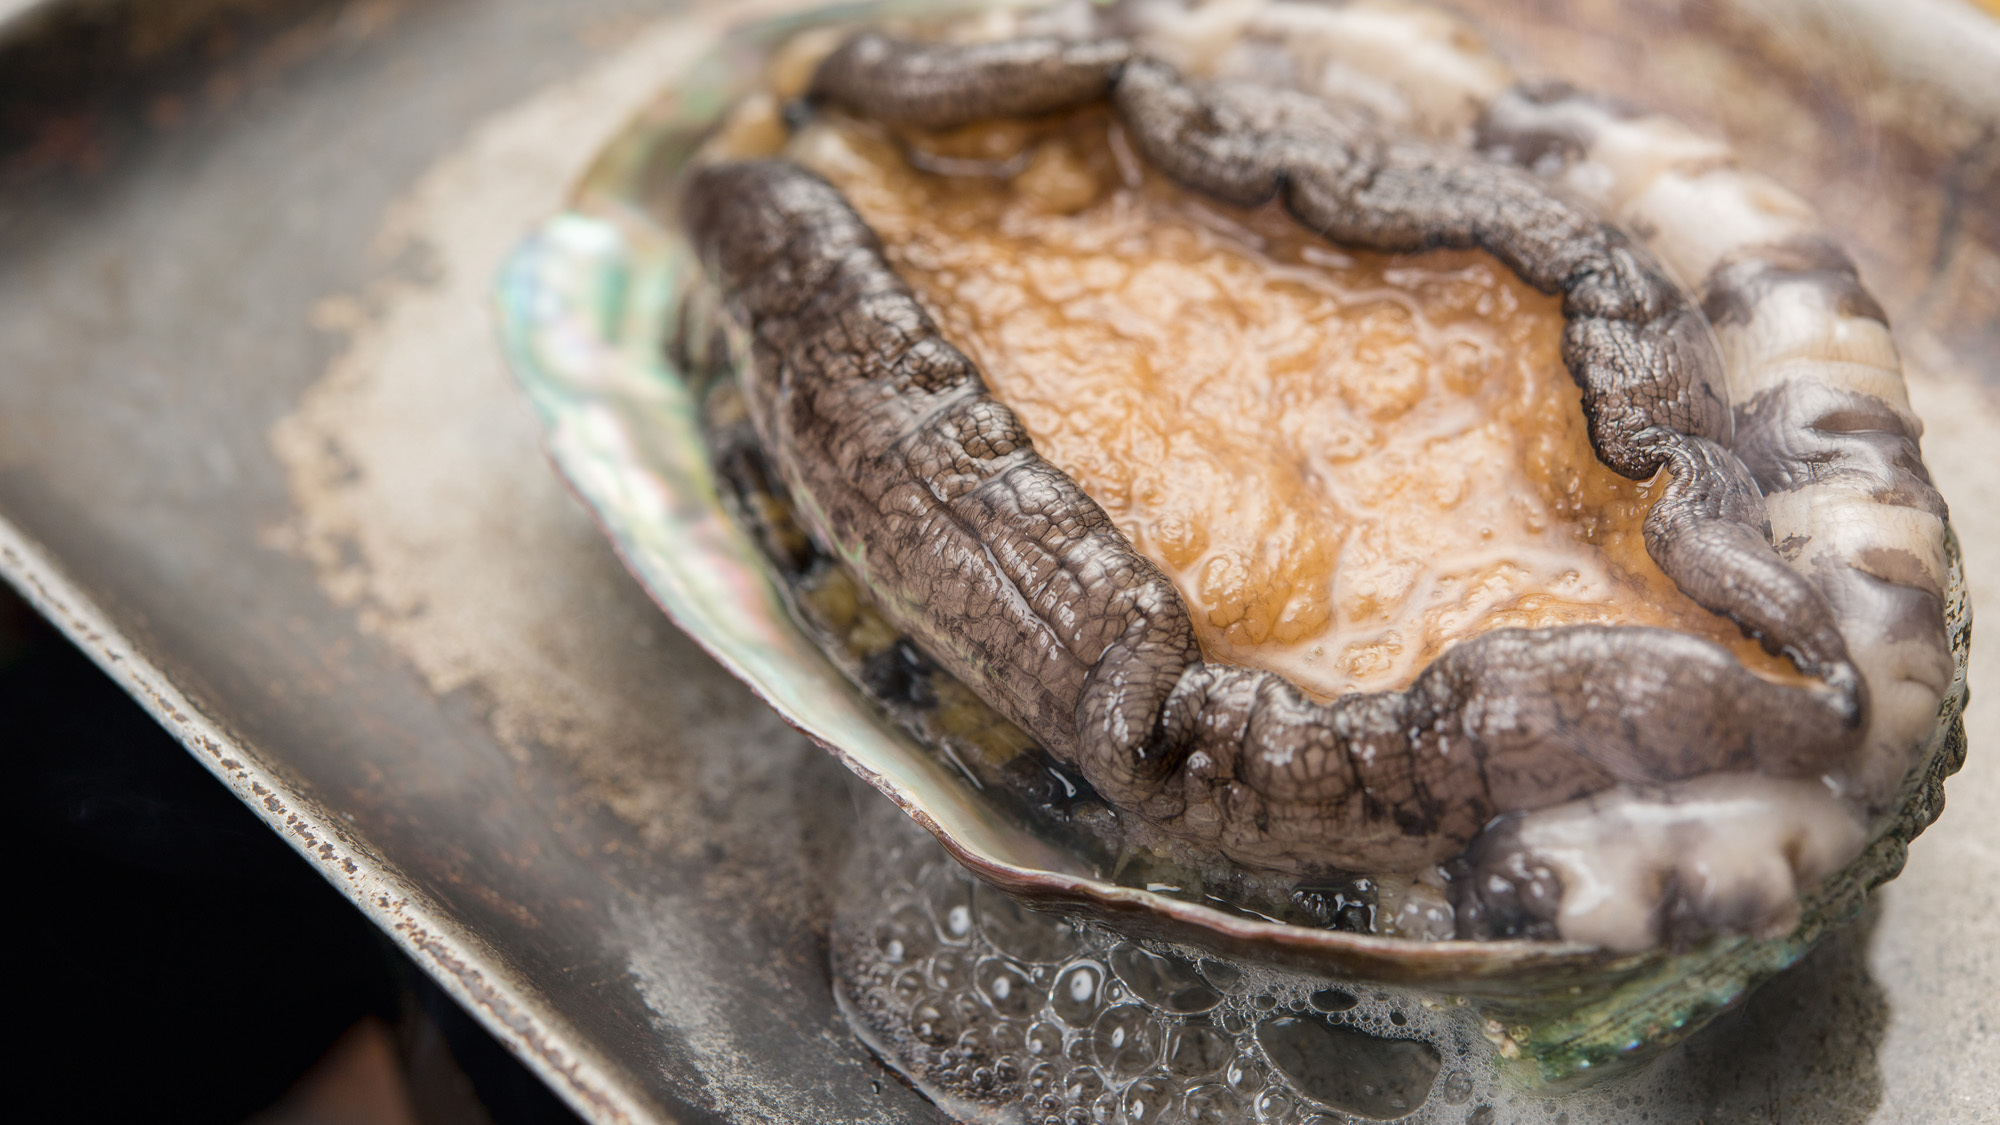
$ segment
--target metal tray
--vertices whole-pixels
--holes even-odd
[[[936,1121],[943,1115],[881,1067],[846,1030],[828,990],[823,889],[865,792],[663,622],[541,459],[533,419],[502,369],[486,304],[494,269],[523,229],[556,206],[585,159],[727,22],[783,3],[209,0],[202,17],[148,23],[145,4],[91,4],[86,18],[16,0],[0,21],[0,570],[591,1121]],[[1977,599],[2000,585],[2000,90],[2000,25],[1958,0],[1745,0],[1681,8],[1638,0],[1495,0],[1470,7],[1511,54],[1720,130],[1845,230],[1908,355],[1930,463],[1955,514]],[[1651,1121],[1975,1122],[2000,1119],[2000,819],[2000,767],[1984,754],[1997,712],[1975,687],[1971,763],[1949,786],[1951,805],[1868,916],[1685,1049],[1697,1082]],[[1980,641],[1973,672],[1982,688],[1997,655]]]

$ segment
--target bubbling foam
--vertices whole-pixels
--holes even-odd
[[[1666,1067],[1559,1097],[1521,1089],[1501,1075],[1485,1018],[1462,999],[1229,961],[1200,950],[1128,939],[1107,928],[1031,911],[974,879],[893,806],[870,801],[839,883],[831,939],[837,997],[853,1028],[882,1058],[953,1115],[967,1121],[1035,1125],[1153,1125],[1157,1123],[1254,1122],[1264,1125],[1350,1125],[1386,1119],[1418,1125],[1610,1125],[1648,1119],[1672,1071]]]

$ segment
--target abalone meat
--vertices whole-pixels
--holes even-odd
[[[773,64],[725,113],[645,122],[512,266],[505,289],[510,350],[553,425],[551,447],[641,576],[682,625],[993,883],[1034,903],[1210,950],[1475,998],[1497,1043],[1551,1081],[1672,1042],[1853,912],[1941,805],[1941,780],[1961,759],[1966,614],[1945,507],[1926,476],[1886,317],[1805,205],[1674,122],[1554,84],[1519,82],[1456,21],[1419,8],[1273,2],[1202,6],[1134,1],[771,35]],[[1491,499],[1491,511],[1583,550],[1580,563],[1501,534],[1465,583],[1418,541],[1328,532],[1303,508],[1233,553],[1153,487],[1168,476],[1238,496],[1210,450],[1104,472],[1105,455],[1052,434],[1156,432],[1062,421],[1065,394],[1135,403],[1169,382],[1086,383],[1084,345],[1048,351],[1054,322],[1114,327],[1096,356],[1154,373],[1192,359],[1169,326],[1227,319],[1252,285],[1308,311],[1252,334],[1298,372],[1332,369],[1328,352],[1378,305],[1443,324],[1416,292],[1449,278],[1474,324],[1504,320],[1543,343],[1561,380],[1505,382],[1473,327],[1430,341],[1457,359],[1352,384],[1352,425],[1285,429],[1329,383],[1275,382],[1262,352],[1254,392],[1280,405],[1234,440],[1285,474],[1335,480],[1334,463],[1370,466],[1408,518],[1496,539],[1476,489],[1527,472],[1540,500]],[[1403,570],[1397,606],[1418,586],[1451,592],[1342,649],[1337,581],[1351,540]],[[1511,434],[1514,465],[1445,455],[1450,434]],[[1176,295],[1120,321],[1145,285]],[[802,629],[853,686],[843,689],[795,630]],[[572,314],[612,298],[617,316]]]

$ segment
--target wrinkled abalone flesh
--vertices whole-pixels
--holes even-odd
[[[689,179],[681,214],[745,343],[739,378],[748,421],[783,493],[820,549],[841,561],[886,622],[1125,814],[1247,868],[1302,878],[1451,867],[1457,936],[1537,934],[1632,950],[1713,930],[1783,931],[1800,892],[1853,858],[1896,797],[1949,685],[1943,507],[1923,471],[1883,321],[1838,250],[1784,214],[1679,271],[1707,278],[1702,304],[1672,281],[1652,251],[1539,175],[1630,119],[1585,97],[1533,88],[1493,91],[1473,128],[1484,152],[1406,136],[1337,99],[1226,75],[1190,78],[1148,46],[1142,5],[1124,36],[1043,34],[960,44],[853,35],[817,66],[802,102],[903,130],[941,130],[1107,102],[1119,143],[1184,189],[1237,208],[1276,207],[1332,246],[1393,252],[1476,247],[1561,304],[1563,361],[1580,389],[1596,455],[1626,478],[1665,478],[1643,526],[1648,553],[1683,592],[1791,662],[1797,678],[1762,675],[1715,641],[1661,628],[1587,625],[1490,630],[1447,647],[1407,688],[1316,698],[1273,672],[1205,660],[1181,593],[1069,476],[1052,465],[891,265],[879,237],[831,183],[792,159],[714,160]]]
[[[633,126],[561,215],[517,253],[502,287],[510,355],[551,426],[550,450],[648,587],[689,633],[993,884],[1036,905],[1112,924],[1128,940],[1193,942],[1192,960],[1299,965],[1419,1006],[1475,1004],[1435,1029],[1558,1081],[1674,1042],[1853,913],[1941,806],[1941,780],[1961,759],[1966,609],[1945,512],[1928,482],[1883,314],[1803,204],[1676,123],[1553,85],[1522,85],[1457,22],[1416,7],[1128,0],[865,33],[814,28],[775,48],[770,77],[717,126],[708,100]],[[1444,318],[1426,288],[1540,343],[1499,366],[1556,372],[1495,408],[1491,365],[1440,359],[1430,376],[1489,429],[1523,434],[1553,499],[1515,522],[1590,529],[1583,556],[1548,556],[1557,584],[1472,614],[1418,610],[1420,644],[1376,628],[1329,679],[1303,629],[1353,620],[1343,601],[1310,594],[1313,559],[1221,592],[1189,583],[1192,538],[1130,523],[1133,508],[1021,398],[1008,357],[979,324],[1036,332],[1061,317],[1023,314],[977,254],[1013,247],[1018,276],[1071,252],[1017,221],[1033,208],[1067,221],[1197,228],[1216,309],[1255,290],[1275,324],[1293,301],[1333,310],[1289,338],[1357,339],[1350,276],[1419,320]],[[922,1035],[899,966],[840,945],[878,936],[862,887],[834,923],[841,990],[868,1035]],[[975,912],[932,920],[940,954],[1004,940]],[[1354,409],[1402,411],[1410,379],[1383,369]],[[972,233],[945,253],[911,233],[929,222]],[[932,1061],[980,1086],[962,1041]],[[1589,592],[1604,577],[1642,591],[1622,608]],[[1356,465],[1406,456],[1342,436]],[[1475,1089],[1438,1072],[1440,1106]],[[1092,930],[1083,943],[1105,956],[1122,939]],[[1297,447],[1271,440],[1264,459],[1297,462]],[[1460,532],[1419,507],[1398,518]]]

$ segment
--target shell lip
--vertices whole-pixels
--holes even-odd
[[[1124,912],[1145,911],[1208,933],[1228,947],[1264,950],[1272,961],[1308,960],[1321,967],[1344,963],[1365,976],[1380,976],[1379,961],[1405,963],[1407,971],[1396,975],[1407,979],[1456,980],[1514,970],[1526,963],[1561,962],[1567,967],[1641,964],[1649,955],[1614,955],[1588,944],[1558,941],[1541,942],[1454,940],[1423,942],[1397,937],[1323,929],[1241,916],[1140,888],[1108,881],[1082,872],[1008,862],[964,845],[921,804],[833,744],[786,715],[786,719],[884,795],[940,842],[953,859],[988,883],[1015,896],[1052,905],[1100,906]],[[1495,963],[1476,966],[1465,963],[1469,958]],[[1512,955],[1495,956],[1498,949]]]

